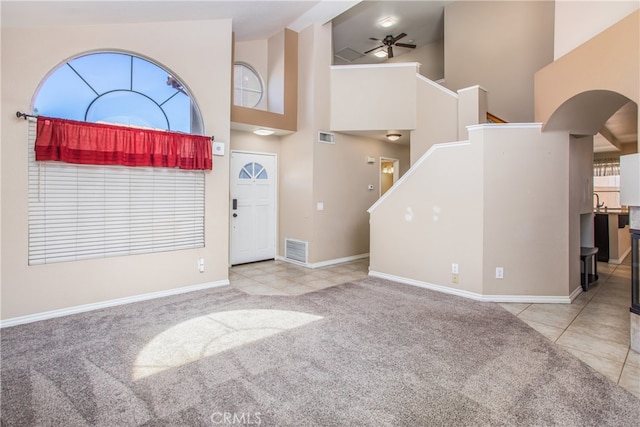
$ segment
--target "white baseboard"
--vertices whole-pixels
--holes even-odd
[[[302,266],[313,269],[323,267],[340,264],[361,259],[369,257],[369,253],[364,253],[366,254],[362,254],[323,261],[316,263],[304,263],[295,261],[279,256],[276,259],[280,261],[288,262],[293,264]]]
[[[617,265],[622,264],[622,263],[626,257],[631,251],[631,247],[629,247],[622,255],[620,258],[614,259],[609,259],[608,262],[610,264],[615,264]]]
[[[374,271],[370,271],[368,276],[376,277],[414,286],[463,297],[485,302],[501,302],[524,303],[564,303],[569,304],[572,300],[571,296],[540,296],[518,295],[485,295],[467,291],[424,282],[416,280],[387,274]],[[583,290],[578,288],[580,292]]]
[[[230,284],[229,279],[219,281],[206,283],[144,294],[121,298],[99,302],[50,311],[12,318],[0,321],[0,328],[9,327],[59,317],[111,307],[137,302],[180,294],[217,287],[226,286]]]

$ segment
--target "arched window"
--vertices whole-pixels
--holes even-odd
[[[54,161],[36,161],[34,152],[36,122],[32,120],[29,124],[29,244],[28,263],[32,265],[97,258],[199,248],[204,247],[205,198],[205,172],[173,168],[79,165]],[[145,59],[129,54],[108,52],[87,54],[65,62],[53,71],[41,84],[34,100],[34,113],[45,116],[80,121],[113,123],[197,134],[203,134],[202,121],[198,109],[181,81],[161,67]]]
[[[243,107],[254,108],[261,102],[264,91],[262,80],[256,70],[248,64],[241,62],[236,62],[234,65],[234,104]]]
[[[126,53],[100,52],[80,56],[66,62],[55,69],[43,83],[39,89],[34,102],[34,108],[39,115],[82,121],[121,124],[198,134],[202,134],[203,129],[201,117],[186,88],[176,77],[158,65],[146,59]]]

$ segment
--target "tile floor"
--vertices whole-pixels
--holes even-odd
[[[635,395],[640,398],[640,354],[629,349],[630,262],[628,257],[622,265],[598,263],[599,282],[583,293],[571,304],[535,304],[501,303],[500,305],[521,319],[546,337]],[[232,286],[244,292],[255,295],[285,295],[294,296],[367,277],[369,260],[364,259],[316,269],[311,269],[280,261],[269,261],[235,266],[230,269],[230,281]]]

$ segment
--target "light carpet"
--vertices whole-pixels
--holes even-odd
[[[369,278],[294,297],[248,295],[231,288],[219,288],[137,303],[3,329],[1,333],[1,424],[8,426],[70,426],[93,425],[120,426],[198,426],[227,425],[320,426],[444,426],[511,425],[616,426],[636,424],[640,417],[640,400],[555,345],[495,303],[483,303],[379,279]]]

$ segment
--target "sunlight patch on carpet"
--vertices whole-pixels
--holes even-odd
[[[188,320],[172,327],[155,336],[139,353],[134,364],[132,377],[134,381],[174,368],[250,343],[320,320],[320,316],[295,311],[262,309],[249,309],[214,313]]]

